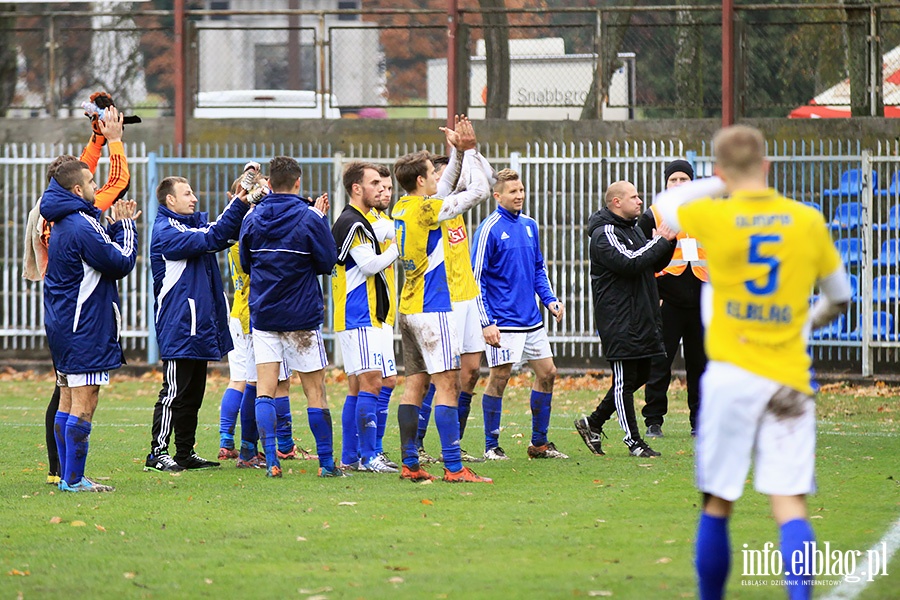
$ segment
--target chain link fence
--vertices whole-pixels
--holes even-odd
[[[317,2],[318,10],[289,10],[306,4],[274,0],[266,2],[189,2],[184,24],[184,70],[176,70],[173,11],[143,9],[164,3],[94,3],[94,10],[47,10],[53,5],[0,3],[0,108],[10,117],[79,116],[81,102],[96,88],[112,91],[121,107],[152,117],[173,114],[176,86],[184,85],[189,109],[209,107],[237,108],[226,117],[306,116],[313,117],[444,117],[450,92],[471,116],[519,119],[632,119],[717,117],[722,111],[722,48],[721,7],[717,4],[642,6],[573,7],[557,0],[522,0],[516,9],[461,10],[455,40],[455,85],[448,85],[448,17],[444,3],[367,2],[346,10],[347,2]],[[738,117],[900,115],[900,2],[739,5],[735,6],[735,106]],[[266,108],[315,108],[311,113],[268,114],[256,109]]]

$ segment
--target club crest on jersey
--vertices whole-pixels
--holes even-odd
[[[466,230],[464,225],[462,225],[457,228],[448,228],[448,237],[450,244],[455,245],[463,242],[466,240],[467,236]]]

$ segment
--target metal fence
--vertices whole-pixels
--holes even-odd
[[[424,2],[408,10],[386,0],[365,2],[363,9],[337,10],[289,10],[290,1],[189,2],[184,19],[184,71],[175,71],[174,13],[121,3],[85,11],[48,11],[44,5],[19,4],[13,12],[0,13],[0,72],[16,81],[0,82],[0,106],[18,117],[80,115],[80,103],[93,89],[104,88],[115,93],[122,106],[149,116],[173,114],[176,85],[184,88],[188,112],[199,105],[256,108],[284,103],[271,91],[300,90],[316,91],[325,102],[319,108],[314,97],[283,101],[296,107],[339,109],[345,116],[440,117],[445,113],[449,93],[455,93],[464,112],[536,119],[712,117],[722,114],[722,34],[720,5],[679,0],[666,5],[572,7],[562,0],[522,1],[519,9],[460,10],[455,49],[458,78],[448,91],[448,20],[445,2]],[[737,4],[734,45],[736,116],[759,117],[784,116],[809,103],[854,109],[854,114],[883,114],[883,105],[900,112],[900,2]],[[237,90],[268,92],[236,100],[222,93]]]
[[[772,166],[770,182],[784,194],[817,207],[824,213],[853,280],[855,301],[835,325],[811,335],[811,352],[823,368],[866,374],[895,371],[900,355],[900,143],[896,141],[879,144],[874,150],[863,150],[858,143],[824,141],[817,143],[770,144],[768,150]],[[502,145],[481,148],[497,169],[509,166],[520,171],[526,188],[525,212],[537,219],[550,278],[568,310],[562,324],[548,319],[547,326],[560,365],[595,369],[603,352],[595,335],[593,308],[590,296],[587,220],[599,207],[599,197],[610,183],[622,179],[632,180],[648,203],[662,189],[664,166],[674,158],[686,157],[694,163],[698,176],[711,174],[711,154],[704,143],[692,150],[682,141],[658,142],[557,144],[535,143],[523,153],[509,153]],[[138,199],[145,216],[138,222],[141,252],[135,271],[121,282],[124,346],[130,355],[155,360],[155,355],[148,231],[157,207],[153,192],[160,178],[176,174],[188,177],[203,209],[217,215],[228,201],[225,193],[248,159],[266,163],[275,155],[294,155],[303,166],[303,193],[311,196],[327,190],[332,198],[332,219],[346,203],[339,176],[346,161],[361,159],[390,164],[402,154],[420,149],[440,151],[436,146],[386,145],[351,146],[346,154],[333,152],[327,145],[243,145],[186,147],[187,158],[173,158],[174,152],[148,152],[144,146],[127,147],[132,178],[131,193]],[[79,148],[31,145],[5,145],[0,156],[2,211],[7,227],[0,231],[2,251],[2,289],[0,293],[0,348],[15,355],[45,348],[41,284],[22,280],[22,250],[26,217],[45,184],[46,167],[60,152],[78,153]],[[465,216],[471,231],[494,209],[492,201],[475,208]],[[327,307],[330,303],[330,280],[322,279]],[[103,181],[108,164],[104,158],[99,167],[98,180]],[[326,334],[330,332],[331,307],[326,310]],[[229,275],[222,255],[221,268],[226,281]]]

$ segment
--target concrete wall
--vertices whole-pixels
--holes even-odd
[[[396,143],[433,142],[442,139],[438,127],[444,124],[436,120],[368,120],[364,119],[318,120],[216,120],[192,119],[188,121],[186,141],[190,143],[235,143],[255,140],[260,142],[329,143],[338,151],[356,143]],[[591,121],[511,121],[489,120],[475,122],[480,142],[508,144],[511,150],[522,150],[530,141],[554,142],[660,140],[683,140],[689,150],[710,139],[721,123],[716,119],[613,122]],[[769,139],[815,141],[820,139],[861,140],[865,147],[873,148],[878,141],[900,141],[900,119],[860,118],[855,119],[811,120],[765,119],[744,121],[762,129]],[[82,143],[90,135],[87,119],[73,119],[0,119],[0,143]],[[174,142],[174,119],[158,118],[125,128],[126,142],[144,142],[150,150]]]

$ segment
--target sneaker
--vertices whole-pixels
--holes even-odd
[[[395,469],[399,470],[399,465],[390,459],[385,452],[382,451],[378,456],[389,466]]]
[[[467,467],[463,467],[460,471],[454,473],[444,468],[444,474],[443,481],[457,483],[457,482],[476,483],[493,483],[493,479],[479,476],[473,471]]]
[[[61,480],[59,484],[59,490],[67,492],[111,492],[116,490],[113,486],[98,483],[83,476],[82,478],[78,483],[70,485],[65,480]]]
[[[355,461],[348,464],[340,463],[339,468],[343,471],[360,471],[360,461]]]
[[[235,459],[239,457],[239,450],[232,448],[220,447],[217,459],[221,461],[226,460]]]
[[[470,454],[466,451],[464,449],[460,448],[461,461],[464,462],[477,463],[481,463],[485,462],[485,458],[479,456],[475,456]]]
[[[660,438],[664,437],[660,424],[656,424],[652,425],[649,425],[646,432],[645,437],[650,438]]]
[[[580,434],[584,442],[591,452],[596,455],[606,455],[602,449],[601,444],[601,438],[603,434],[602,429],[594,429],[586,417],[582,417],[574,422],[576,431]]]
[[[485,459],[490,461],[497,460],[509,460],[509,457],[507,456],[502,448],[500,446],[488,449],[484,454]]]
[[[435,464],[439,461],[430,455],[425,451],[424,447],[418,447],[419,461],[420,464]]]
[[[363,472],[386,473],[397,473],[398,469],[387,464],[381,456],[382,455],[377,455],[366,463],[360,462],[358,470]]]
[[[47,474],[46,484],[58,486],[61,481],[61,477],[57,475]]]
[[[339,468],[335,466],[334,468],[328,469],[324,467],[320,467],[317,473],[319,477],[348,477],[351,475],[345,472]]]
[[[186,469],[177,463],[169,454],[161,454],[157,456],[149,454],[145,462],[144,471],[171,472],[179,472]]]
[[[399,479],[404,479],[412,481],[432,481],[437,478],[425,471],[425,470],[418,466],[414,467],[409,467],[403,464]]]
[[[293,460],[297,458],[298,454],[298,449],[296,445],[294,445],[289,452],[285,453],[281,452],[280,450],[276,450],[276,454],[279,460]]]
[[[645,441],[641,439],[634,443],[629,449],[631,456],[640,457],[658,457],[662,454],[653,450]]]
[[[211,468],[220,466],[220,462],[211,461],[203,458],[194,453],[192,453],[188,458],[181,461],[180,462],[176,461],[178,465],[185,469],[192,470]]]
[[[552,442],[547,442],[549,443],[539,446],[529,445],[527,451],[528,457],[534,459],[543,458],[568,459],[569,456],[557,450],[555,446]]]
[[[281,467],[276,465],[267,468],[266,476],[272,478],[282,478],[283,475]]]
[[[253,469],[266,469],[266,464],[264,459],[262,459],[258,456],[254,456],[248,460],[244,460],[239,457],[236,461],[236,468]]]

